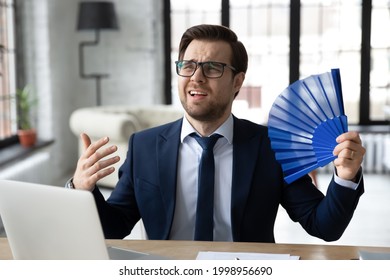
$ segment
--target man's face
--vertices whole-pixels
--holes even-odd
[[[182,104],[189,117],[197,121],[214,122],[224,120],[230,115],[235,93],[240,89],[245,75],[241,73],[235,76],[232,70],[227,67],[225,67],[222,77],[218,78],[208,78],[204,76],[200,67],[199,67],[192,77],[178,77],[178,81],[179,97]],[[189,45],[181,60],[191,60],[197,62],[201,62],[212,61],[225,63],[231,66],[231,60],[232,52],[228,43],[221,41],[205,41],[193,40]]]

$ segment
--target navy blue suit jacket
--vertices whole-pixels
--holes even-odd
[[[309,176],[305,176],[290,184],[284,182],[281,167],[275,159],[274,153],[271,149],[266,127],[234,117],[233,162],[231,205],[231,220],[233,241],[274,242],[274,225],[279,205],[283,206],[292,220],[300,223],[309,234],[328,241],[337,240],[341,236],[351,219],[363,189],[363,179],[356,191],[337,185],[332,179],[325,196],[312,184]],[[126,160],[119,170],[119,180],[107,203],[97,188],[93,191],[106,238],[123,238],[128,235],[138,220],[142,218],[149,239],[168,239],[174,216],[178,157],[182,119],[168,124],[133,134],[129,141],[129,147]]]

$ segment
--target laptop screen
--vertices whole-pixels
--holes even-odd
[[[15,259],[90,259],[109,259],[108,254],[100,221],[93,196],[90,192],[86,191],[65,189],[66,188],[14,181],[0,180],[0,214],[13,255]]]

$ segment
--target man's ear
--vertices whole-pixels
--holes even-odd
[[[245,79],[245,73],[243,72],[239,72],[241,73],[237,73],[234,77],[234,85],[233,85],[236,93],[237,92],[238,92],[242,86]]]

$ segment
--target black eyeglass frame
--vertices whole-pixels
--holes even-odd
[[[226,67],[232,70],[234,73],[238,73],[238,71],[232,66],[222,62],[214,61],[210,61],[198,62],[191,60],[178,60],[180,61],[175,61],[176,67],[176,74],[182,77],[191,77],[195,74],[196,70],[200,67],[202,71],[202,73],[205,77],[213,79],[220,78],[223,76],[225,67]],[[203,65],[213,63],[218,64],[222,66],[222,70],[220,76],[215,77],[211,77],[205,74],[205,72],[203,66]],[[192,74],[190,75],[185,75],[179,74],[179,63],[183,63],[181,62],[190,62],[197,65],[196,66]]]

